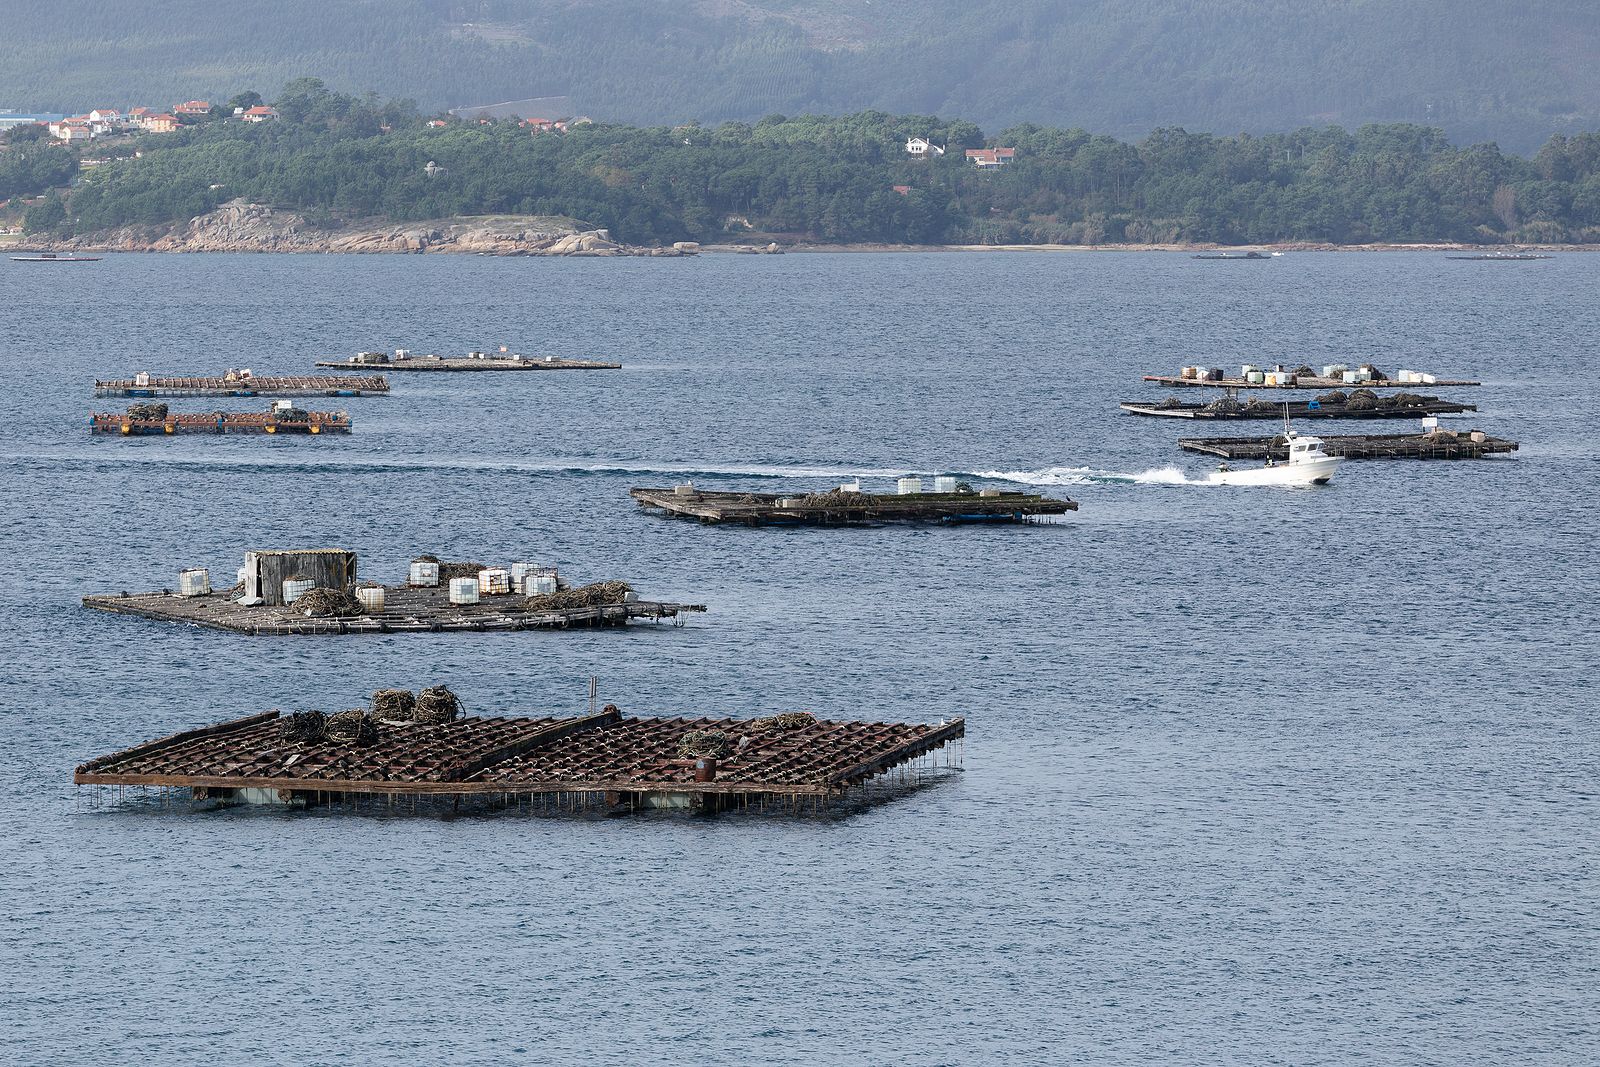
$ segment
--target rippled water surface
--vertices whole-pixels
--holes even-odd
[[[1596,446],[1600,257],[1468,264],[1420,254],[1296,254],[1267,263],[1212,264],[1172,255],[828,255],[608,261],[326,256],[120,256],[85,265],[3,265],[5,330],[0,337],[0,836],[0,1000],[7,1023],[1,1059],[22,1063],[1175,1063],[1581,1064],[1600,1058],[1596,904]],[[590,675],[628,712],[751,715],[804,707],[826,717],[969,721],[963,770],[869,811],[828,817],[383,817],[256,810],[196,813],[74,790],[75,763],[153,736],[274,706],[351,707],[377,686],[451,683],[478,713],[574,712]],[[366,576],[397,577],[411,555],[552,561],[575,578],[626,577],[648,594],[709,604],[686,628],[643,625],[616,632],[276,639],[203,632],[86,612],[82,593],[169,586],[183,565],[230,574],[245,547],[354,547]],[[1174,448],[1182,426],[1121,416],[1115,401],[1164,395],[1137,375],[1184,365],[1368,360],[1482,379],[1478,414],[1455,421],[1522,440],[1516,456],[1478,463],[1351,463],[1326,490],[1256,491],[1190,485],[1209,465]],[[243,367],[278,373],[369,347],[453,351],[504,344],[525,352],[618,357],[622,373],[398,376],[392,397],[346,401],[357,425],[349,439],[89,439],[91,378]],[[811,490],[858,472],[876,489],[906,470],[1072,494],[1083,509],[1061,525],[988,529],[742,530],[653,519],[625,496],[638,483]]]

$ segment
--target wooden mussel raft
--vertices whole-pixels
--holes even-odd
[[[440,685],[414,697],[406,690],[379,690],[371,706],[327,715],[320,711],[266,712],[167,736],[83,763],[73,773],[77,785],[187,790],[191,801],[346,806],[446,801],[535,811],[632,810],[643,808],[750,809],[795,812],[824,809],[837,801],[897,793],[958,764],[964,718],[926,724],[822,720],[803,712],[753,719],[624,716],[615,706],[572,717],[461,717],[460,700]]]
[[[95,396],[100,397],[165,398],[178,397],[266,397],[322,396],[349,397],[388,393],[391,387],[383,375],[325,375],[257,376],[248,371],[230,370],[223,375],[214,377],[183,376],[179,377],[162,377],[141,373],[128,380],[95,380]]]
[[[1464,432],[1436,429],[1425,433],[1406,435],[1318,435],[1326,454],[1347,459],[1472,459],[1517,451],[1519,442],[1493,437],[1476,430]],[[1228,460],[1286,460],[1289,454],[1287,438],[1279,435],[1270,437],[1180,439],[1179,446],[1187,451],[1216,456]]]
[[[684,614],[706,611],[704,606],[641,599],[625,581],[601,581],[573,588],[551,569],[516,563],[509,570],[472,563],[444,563],[431,556],[418,557],[403,584],[358,583],[356,553],[341,549],[248,552],[237,584],[225,591],[213,590],[206,569],[183,570],[177,590],[83,596],[83,606],[104,612],[254,635],[335,635],[397,633],[498,632],[543,629],[618,627],[637,619],[683,621]],[[520,587],[510,577],[522,568]]]
[[[1310,401],[1278,401],[1255,397],[1243,402],[1232,392],[1208,403],[1183,403],[1173,396],[1157,403],[1121,402],[1120,409],[1133,415],[1188,419],[1206,421],[1296,419],[1316,418],[1329,419],[1414,418],[1429,415],[1451,415],[1477,411],[1476,405],[1441,400],[1435,397],[1406,393],[1380,395],[1370,390],[1356,389],[1350,392],[1336,390]]]
[[[837,488],[826,492],[806,494],[707,492],[688,484],[670,488],[632,488],[629,493],[641,507],[659,509],[669,516],[696,519],[706,524],[741,523],[748,525],[841,525],[890,522],[981,523],[1022,523],[1078,510],[1078,503],[1070,499],[998,490],[885,494],[860,492],[859,487]]]
[[[1392,375],[1371,364],[1363,364],[1353,368],[1345,364],[1329,364],[1317,369],[1304,364],[1291,369],[1280,366],[1270,369],[1242,363],[1238,376],[1226,375],[1221,368],[1198,366],[1184,367],[1180,375],[1144,375],[1143,381],[1171,386],[1240,389],[1385,389],[1411,386],[1450,387],[1479,386],[1481,382],[1473,380],[1441,379],[1433,374],[1401,369]]]
[[[345,411],[309,411],[289,406],[289,401],[281,401],[264,412],[171,413],[164,403],[134,403],[123,413],[95,413],[90,416],[90,431],[94,434],[129,436],[199,434],[231,434],[298,435],[349,434],[352,425],[350,417]]]
[[[475,351],[461,357],[440,356],[435,354],[417,355],[401,348],[392,357],[386,352],[362,352],[348,359],[319,361],[315,366],[331,368],[369,367],[380,366],[389,371],[458,372],[568,370],[621,370],[622,363],[551,356],[532,358],[510,353],[489,353]]]

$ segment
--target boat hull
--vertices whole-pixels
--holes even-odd
[[[1219,470],[1211,473],[1208,484],[1240,486],[1309,486],[1326,484],[1331,481],[1340,463],[1340,458],[1331,456],[1305,462],[1283,464],[1240,470]]]

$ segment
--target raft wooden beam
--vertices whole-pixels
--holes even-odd
[[[1292,384],[1252,383],[1241,377],[1228,377],[1212,380],[1184,377],[1177,375],[1144,375],[1143,381],[1178,387],[1287,390],[1325,389],[1375,389],[1412,388],[1423,385],[1429,388],[1479,386],[1482,382],[1473,380],[1452,380],[1440,379],[1424,383],[1387,380],[1350,383],[1337,379],[1306,375],[1296,377]]]
[[[237,434],[294,435],[349,434],[352,421],[346,412],[295,412],[300,417],[284,418],[272,412],[215,412],[202,414],[169,414],[163,419],[137,418],[127,414],[95,413],[90,416],[91,434],[131,436],[166,436],[190,434]]]
[[[96,397],[231,397],[358,396],[389,393],[391,387],[383,375],[340,376],[336,375],[224,377],[158,377],[142,375],[134,379],[116,380],[96,380],[94,384]]]
[[[1464,432],[1444,431],[1411,435],[1317,435],[1327,454],[1350,459],[1472,459],[1513,452],[1519,449],[1518,442],[1489,436],[1479,431]],[[1228,460],[1288,460],[1287,442],[1282,436],[1238,438],[1180,438],[1179,446],[1187,451],[1211,455]]]
[[[347,800],[352,797],[523,798],[556,794],[597,798],[604,806],[648,806],[649,798],[674,796],[720,807],[767,798],[824,802],[847,795],[867,782],[921,759],[965,736],[963,717],[932,724],[816,720],[780,727],[768,720],[625,716],[609,705],[601,714],[566,718],[468,718],[431,726],[386,721],[373,724],[377,737],[365,745],[283,738],[276,711],[173,735],[80,764],[72,776],[76,784],[191,789],[196,799],[259,791],[268,802],[290,799]],[[683,757],[681,744],[690,732],[722,734],[733,751],[710,762]]]
[[[1312,401],[1255,401],[1255,408],[1243,403],[1231,408],[1195,403],[1178,403],[1173,400],[1157,403],[1129,401],[1120,403],[1121,410],[1134,415],[1201,420],[1280,420],[1287,413],[1292,419],[1319,418],[1327,419],[1416,418],[1426,415],[1450,415],[1477,411],[1476,405],[1443,401],[1433,397],[1424,397],[1420,403],[1365,407]]]
[[[305,616],[291,605],[246,606],[219,592],[185,598],[165,591],[83,596],[83,606],[103,612],[254,635],[333,635],[460,632],[502,632],[541,629],[617,627],[637,619],[676,619],[682,614],[706,611],[705,606],[642,600],[544,611],[529,611],[521,594],[485,595],[477,605],[452,605],[445,588],[417,588],[386,585],[384,612],[345,618]]]
[[[621,363],[596,360],[576,359],[549,356],[536,359],[521,356],[459,357],[410,356],[402,360],[364,361],[357,357],[344,360],[318,361],[315,366],[329,368],[344,368],[381,366],[385,371],[406,372],[476,372],[499,371],[584,370],[613,370],[623,368]]]
[[[946,524],[990,522],[1023,523],[1042,516],[1059,515],[1078,510],[1077,501],[1018,492],[883,494],[862,493],[794,494],[681,491],[668,488],[632,488],[629,493],[642,507],[659,509],[671,516],[697,519],[704,523],[743,523],[749,525],[839,525],[884,522],[934,522]]]

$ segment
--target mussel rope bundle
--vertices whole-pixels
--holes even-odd
[[[791,712],[753,720],[749,724],[752,731],[765,732],[778,730],[787,731],[802,729],[815,725],[817,721],[813,714],[805,712]]]
[[[353,617],[361,615],[364,609],[359,599],[347,591],[330,589],[325,587],[316,587],[298,597],[291,606],[295,610],[309,617]]]
[[[723,758],[733,753],[733,743],[725,732],[714,730],[691,730],[684,734],[680,740],[677,751],[680,758]]]
[[[430,554],[424,554],[415,558],[410,562],[417,563],[439,563],[440,561],[437,556]]]
[[[319,710],[305,710],[293,712],[278,720],[278,736],[280,740],[295,743],[314,743],[323,739],[326,735],[327,717]]]
[[[808,494],[801,498],[802,505],[808,506],[839,507],[850,506],[869,506],[874,503],[873,497],[869,494],[852,491],[845,491],[837,488],[824,493],[816,493]]]
[[[169,407],[166,403],[136,403],[128,406],[127,411],[128,416],[135,419],[164,421],[168,415]]]
[[[416,695],[412,717],[414,722],[435,725],[452,722],[462,713],[462,707],[459,698],[446,686],[441,685],[425,688]]]
[[[375,722],[364,709],[357,708],[339,712],[328,718],[325,731],[328,740],[338,743],[352,745],[368,744],[377,740],[379,735]]]
[[[524,599],[525,609],[531,611],[557,611],[594,606],[617,605],[625,602],[627,595],[633,588],[625,581],[613,580],[593,583],[574,589],[559,590],[553,593],[530,595]]]
[[[413,720],[416,703],[416,697],[410,690],[389,688],[376,690],[372,696],[372,712],[374,719],[404,722]]]
[[[443,584],[454,578],[477,578],[480,571],[484,570],[485,566],[481,563],[475,562],[441,562],[438,564],[439,570],[439,579]]]

